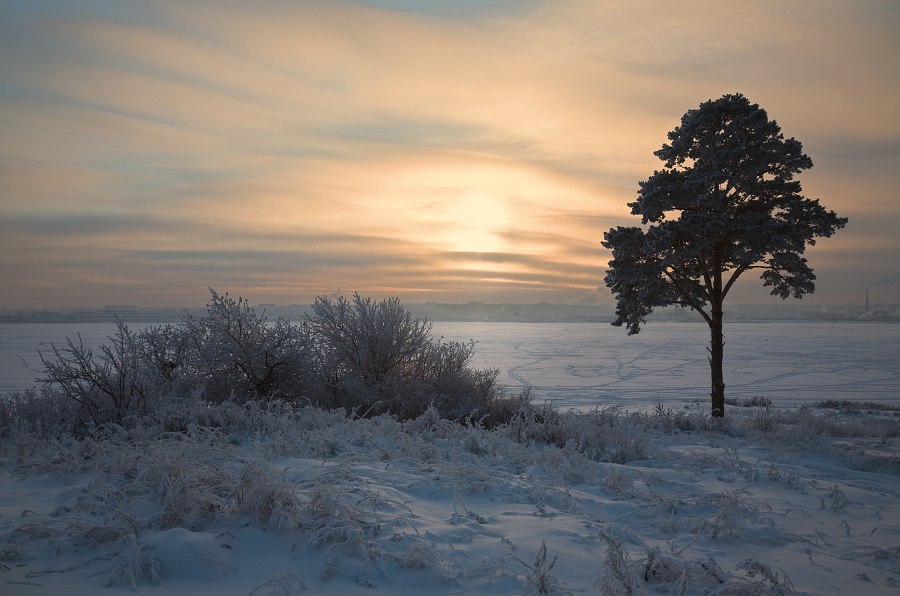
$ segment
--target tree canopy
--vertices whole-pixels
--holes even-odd
[[[847,221],[802,195],[801,183],[793,177],[814,165],[795,138],[785,139],[777,122],[768,118],[767,112],[738,93],[706,102],[684,114],[681,125],[667,135],[670,142],[654,153],[665,165],[640,184],[637,200],[628,204],[633,215],[640,215],[643,227],[617,227],[604,234],[603,246],[613,251],[605,282],[617,298],[615,326],[626,325],[629,335],[637,333],[655,307],[674,305],[695,309],[710,326],[713,415],[724,415],[724,384],[721,378],[722,352],[722,302],[740,276],[751,269],[760,269],[763,285],[771,287],[774,296],[799,298],[815,290],[815,275],[803,256],[806,247],[844,227]]]

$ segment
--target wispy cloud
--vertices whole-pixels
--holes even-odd
[[[0,272],[8,288],[0,306],[120,303],[184,304],[203,301],[208,284],[270,302],[302,302],[336,287],[410,299],[575,300],[600,284],[608,254],[600,245],[605,228],[633,222],[626,204],[659,163],[652,155],[684,111],[723,93],[740,91],[767,109],[789,135],[801,139],[817,166],[803,177],[806,192],[852,220],[847,230],[809,253],[824,301],[843,301],[847,275],[877,279],[900,253],[896,240],[900,154],[898,11],[894,2],[694,3],[688,7],[647,0],[631,4],[569,0],[549,2],[280,1],[116,2],[7,2],[0,23]]]

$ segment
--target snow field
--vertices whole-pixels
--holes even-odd
[[[759,432],[756,408],[729,408],[727,425],[713,429],[702,411],[671,411],[653,415],[599,411],[588,414],[532,416],[493,432],[450,423],[431,413],[403,424],[385,416],[366,420],[306,408],[296,411],[227,405],[186,408],[180,419],[151,419],[132,429],[111,427],[84,440],[47,436],[21,426],[7,430],[0,444],[4,467],[0,477],[0,590],[5,594],[94,594],[108,584],[107,593],[192,594],[616,594],[893,594],[900,580],[900,465],[897,419],[881,416],[881,426],[865,424],[877,414],[842,413],[831,420],[858,437],[820,435],[822,413],[781,409],[773,432]]]
[[[618,405],[633,410],[653,403],[680,404],[687,399],[709,400],[710,380],[706,348],[709,344],[709,328],[703,323],[649,322],[638,335],[627,336],[624,330],[607,324],[517,323],[434,323],[434,334],[453,340],[476,339],[474,367],[498,367],[502,373],[498,380],[511,388],[531,387],[536,402],[550,401],[563,412],[571,407],[585,412],[599,405]],[[726,397],[742,401],[761,395],[780,405],[810,404],[825,400],[853,400],[900,404],[900,328],[895,324],[852,322],[725,322],[725,362]]]

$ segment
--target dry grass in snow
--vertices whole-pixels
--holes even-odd
[[[735,408],[721,426],[690,409],[659,408],[649,415],[600,410],[585,414],[564,414],[547,409],[525,410],[511,423],[491,431],[441,420],[433,411],[404,423],[387,416],[363,420],[319,409],[250,405],[186,406],[175,425],[168,410],[129,428],[108,425],[81,439],[16,423],[4,429],[0,450],[0,589],[4,594],[103,593],[284,595],[291,594],[668,594],[707,595],[900,593],[900,459],[894,413]]]

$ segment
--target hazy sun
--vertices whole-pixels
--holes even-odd
[[[486,194],[470,194],[461,197],[450,205],[445,216],[449,231],[449,239],[455,250],[467,252],[495,252],[503,249],[504,241],[498,233],[508,225],[508,210],[500,201]]]

